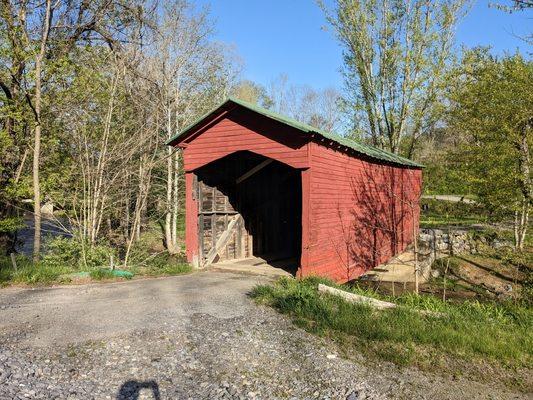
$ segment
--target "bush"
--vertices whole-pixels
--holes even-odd
[[[73,238],[57,237],[52,239],[48,239],[45,243],[44,253],[40,262],[35,264],[28,258],[22,255],[17,255],[16,259],[18,268],[18,272],[13,269],[10,258],[5,256],[0,258],[0,283],[24,283],[31,284],[61,282],[67,282],[71,280],[66,276],[71,273],[79,271],[90,271],[109,264],[109,258],[111,254],[116,255],[115,250],[105,245],[100,244],[95,246],[83,246],[81,242]]]
[[[104,269],[98,268],[100,269],[95,269],[91,271],[90,271],[89,275],[91,278],[96,280],[111,279],[115,278],[115,276],[112,271],[113,270],[108,269]]]
[[[86,270],[109,265],[111,254],[117,259],[115,250],[109,246],[101,244],[91,246],[73,238],[57,237],[46,241],[45,251],[41,262],[41,266],[56,269],[69,268],[73,270]]]
[[[141,240],[140,242],[136,243],[132,249],[128,264],[129,269],[133,272],[137,274],[152,276],[163,275],[174,275],[192,272],[192,267],[187,261],[184,255],[171,255],[166,252],[151,253],[148,244]]]
[[[19,283],[28,283],[28,284],[69,282],[71,278],[70,274],[78,272],[88,272],[91,279],[97,280],[117,278],[116,274],[105,268],[110,264],[110,256],[113,255],[117,264],[119,264],[119,258],[116,250],[107,245],[103,244],[88,246],[72,238],[58,237],[46,241],[44,255],[39,263],[35,264],[29,259],[21,255],[17,256],[18,272],[13,271],[10,258],[5,256],[0,257],[0,284]],[[172,256],[165,252],[151,253],[142,241],[134,246],[127,268],[129,272],[138,275],[150,276],[173,275],[188,273],[192,271],[191,265],[187,263],[183,255]]]

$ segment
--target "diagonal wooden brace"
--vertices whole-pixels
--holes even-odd
[[[223,232],[213,248],[209,252],[206,257],[206,259],[203,265],[204,269],[208,267],[212,264],[216,257],[219,252],[226,246],[232,235],[235,231],[238,225],[239,220],[242,218],[240,214],[237,214],[229,223],[227,229]]]
[[[247,172],[245,173],[236,180],[236,184],[238,184],[247,179],[268,165],[274,161],[272,159],[268,159],[263,161],[259,164]]]

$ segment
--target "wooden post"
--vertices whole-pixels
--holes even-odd
[[[16,260],[16,258],[14,253],[10,253],[11,260],[13,267],[16,273],[18,270]]]
[[[413,233],[414,251],[415,275],[415,291],[418,296],[419,293],[419,273],[418,252],[418,232],[415,225],[414,211],[413,209],[411,210],[412,216]]]
[[[444,272],[443,279],[443,301],[446,301],[446,279],[449,266],[450,261],[449,257],[447,260],[447,264]]]
[[[301,200],[302,204],[301,209],[302,216],[301,229],[301,252],[300,267],[296,275],[300,277],[307,275],[309,272],[310,246],[311,208],[310,204],[311,184],[311,169],[309,168],[301,171],[301,183],[302,195]]]
[[[113,270],[115,269],[114,261],[114,257],[113,254],[110,254],[110,269]]]

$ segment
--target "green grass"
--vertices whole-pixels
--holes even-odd
[[[420,226],[428,228],[446,226],[467,226],[475,224],[486,223],[488,219],[486,212],[480,206],[476,204],[459,203],[432,199],[421,199],[422,211],[420,218]]]
[[[367,306],[350,304],[335,296],[319,295],[316,288],[321,279],[311,278],[300,280],[283,278],[271,285],[256,286],[252,294],[256,301],[273,307],[279,311],[292,317],[297,325],[313,333],[330,336],[349,349],[356,350],[369,356],[403,365],[438,366],[451,357],[468,361],[489,362],[496,365],[519,368],[532,366],[533,344],[533,314],[529,308],[514,304],[484,304],[477,302],[465,302],[461,304],[450,304],[429,296],[405,295],[392,299],[403,306],[392,310],[376,311]],[[445,315],[441,317],[425,315],[415,311],[420,309],[437,311]],[[355,288],[341,287],[361,294],[377,296],[372,292]]]
[[[164,264],[157,263],[153,264],[149,264],[149,263],[145,266],[138,266],[131,268],[131,271],[139,275],[148,276],[156,276],[177,275],[184,274],[192,272],[192,266],[187,263],[178,261],[173,263],[172,261]]]
[[[9,257],[2,256],[0,259],[0,285],[2,286],[10,284],[48,284],[58,282],[63,282],[62,275],[72,272],[72,268],[66,266],[60,267],[56,266],[44,265],[35,266],[31,261],[31,260],[23,256],[16,256],[17,270],[15,272]]]
[[[422,215],[420,219],[420,228],[433,228],[447,226],[468,226],[485,223],[488,221],[486,219],[478,218],[456,217],[448,217],[437,215]]]
[[[108,269],[94,269],[89,272],[89,274],[90,278],[94,280],[104,280],[113,279],[116,277],[113,274],[112,270]]]
[[[0,256],[0,286],[23,284],[28,285],[43,285],[67,283],[71,282],[75,279],[69,274],[74,274],[82,272],[88,272],[88,278],[98,281],[101,280],[120,280],[124,278],[117,277],[108,269],[99,267],[79,268],[76,264],[70,263],[58,263],[60,262],[34,264],[31,260],[23,256],[17,256],[16,261],[18,267],[16,272],[13,268],[9,257]],[[163,254],[148,261],[143,265],[133,265],[125,270],[132,272],[136,276],[150,276],[148,277],[175,275],[183,274],[192,272],[191,265],[178,258]]]

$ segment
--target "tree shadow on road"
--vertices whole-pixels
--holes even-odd
[[[139,399],[140,393],[142,389],[147,389],[151,390],[154,400],[161,400],[161,398],[158,384],[153,380],[139,382],[141,381],[131,380],[123,383],[117,395],[116,400],[135,400]]]

